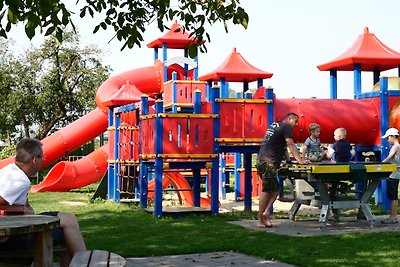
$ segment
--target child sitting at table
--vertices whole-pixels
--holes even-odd
[[[310,136],[308,137],[304,143],[303,149],[303,153],[302,154],[304,158],[309,160],[313,162],[320,161],[322,161],[326,156],[326,152],[324,148],[321,144],[319,137],[321,129],[319,125],[316,123],[311,123],[309,126],[309,132]]]
[[[337,128],[334,132],[334,138],[336,142],[333,144],[333,148],[332,150],[331,148],[329,153],[333,162],[348,162],[354,157],[355,153],[355,152],[352,148],[351,144],[346,140],[347,133],[346,129],[341,127],[342,128]]]

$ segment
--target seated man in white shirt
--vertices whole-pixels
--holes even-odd
[[[30,182],[29,177],[36,173],[40,168],[43,158],[42,144],[37,140],[28,138],[24,138],[18,144],[16,148],[16,153],[15,162],[8,165],[0,170],[0,210],[18,211],[25,215],[34,214],[34,210],[30,205],[28,199],[28,194],[30,186]],[[80,231],[79,225],[74,215],[70,213],[58,212],[41,213],[53,216],[58,216],[60,220],[60,228],[53,231],[53,236],[56,243],[61,242],[67,249],[67,254],[60,256],[60,266],[68,266],[75,252],[86,250],[86,246]],[[12,249],[13,245],[19,246],[15,248],[21,249],[21,242],[27,241],[25,246],[29,247],[33,244],[32,240],[14,240],[11,238],[7,241],[0,244],[0,250]]]

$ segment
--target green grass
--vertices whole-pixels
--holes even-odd
[[[358,234],[350,234],[337,236],[291,237],[249,230],[235,225],[229,224],[228,221],[256,217],[251,213],[235,213],[210,216],[193,215],[178,219],[166,217],[157,219],[134,205],[118,204],[103,200],[89,201],[93,192],[87,190],[82,192],[58,193],[42,193],[30,194],[30,201],[36,212],[55,210],[72,212],[77,216],[86,242],[89,249],[101,249],[111,251],[126,257],[157,256],[175,254],[198,253],[231,250],[268,259],[272,259],[299,266],[398,266],[400,261],[400,233],[395,232]]]

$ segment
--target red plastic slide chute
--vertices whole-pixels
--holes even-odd
[[[56,164],[50,171],[41,183],[31,188],[31,192],[52,191],[63,192],[82,187],[92,183],[96,182],[103,177],[107,169],[108,149],[108,145],[105,145],[86,156],[76,161],[71,162],[67,161],[63,161]]]

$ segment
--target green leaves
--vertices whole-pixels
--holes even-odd
[[[178,5],[171,5],[170,0],[151,0],[147,1],[133,0],[89,0],[81,10],[80,16],[84,18],[89,10],[104,11],[98,16],[103,16],[102,21],[94,28],[94,32],[98,32],[100,29],[107,29],[108,24],[112,26],[118,40],[124,43],[121,49],[130,48],[136,45],[140,47],[143,40],[142,36],[149,24],[155,21],[160,31],[164,31],[170,24],[170,21],[177,20],[181,21],[184,30],[190,33],[193,38],[197,40],[194,48],[190,47],[189,49],[191,57],[197,55],[198,50],[196,46],[200,47],[200,52],[208,51],[202,41],[204,34],[209,42],[211,37],[205,30],[205,22],[209,23],[213,28],[215,23],[222,22],[227,32],[228,28],[228,20],[247,28],[248,16],[244,9],[239,6],[239,1],[231,1],[211,0],[207,1],[189,0],[177,0]]]
[[[30,40],[31,39],[32,39],[35,34],[35,30],[37,26],[38,27],[40,23],[40,18],[34,14],[33,13],[29,13],[27,17],[28,17],[27,24],[26,22],[25,29],[26,34]]]
[[[206,21],[211,27],[220,22],[227,32],[229,21],[247,28],[249,17],[243,8],[239,6],[239,1],[235,0],[228,1],[220,0],[175,0],[171,6],[171,0],[86,0],[79,13],[79,17],[91,19],[96,16],[100,18],[100,23],[92,30],[95,34],[101,29],[106,30],[110,26],[115,32],[115,36],[119,41],[123,42],[122,49],[140,45],[143,40],[143,34],[151,23],[156,22],[160,31],[164,31],[171,21],[179,20],[185,31],[189,32],[198,41],[196,45],[200,47],[200,51],[207,51],[202,41],[204,33],[210,41],[210,37],[205,30]],[[20,22],[24,22],[26,35],[30,38],[34,36],[37,28],[47,36],[54,33],[58,41],[62,42],[64,29],[70,24],[74,30],[74,25],[71,19],[71,14],[62,2],[71,3],[66,0],[11,0],[7,1],[0,1],[0,20],[5,23],[1,18],[7,13],[6,27],[0,24],[0,36],[6,37],[12,26]]]
[[[45,32],[45,37],[56,31],[56,37],[62,42],[62,37],[65,26],[70,25],[74,29],[75,27],[70,18],[71,15],[63,3],[59,2],[63,0],[30,0],[28,1],[16,0],[10,1],[0,1],[0,8],[2,11],[0,14],[0,20],[3,22],[0,26],[0,36],[7,38],[7,33],[11,30],[12,26],[20,22],[24,23],[25,32],[28,38],[32,39],[35,35],[37,28],[41,32]],[[7,13],[7,21],[3,20],[5,13]]]

